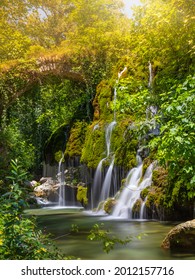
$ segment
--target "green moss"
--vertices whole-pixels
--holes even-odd
[[[87,164],[89,166],[87,167],[96,168],[100,160],[106,155],[105,148],[105,132],[104,127],[101,122],[96,130],[95,128],[94,130],[94,123],[87,128],[87,129],[85,141],[82,151],[81,161]]]
[[[87,191],[87,187],[82,186],[78,186],[77,191],[77,201],[79,201],[83,206],[88,204]]]
[[[59,163],[62,158],[63,154],[63,151],[60,150],[56,152],[55,155],[55,161]],[[64,162],[64,158],[62,161]]]
[[[146,203],[146,207],[151,208],[153,208],[154,205],[157,209],[160,206],[162,206],[164,202],[164,194],[160,188],[155,187],[151,187],[151,189],[149,190]]]
[[[113,98],[113,88],[109,82],[107,81],[102,81],[97,87],[96,95],[94,101],[93,100],[94,112],[94,120],[104,119],[105,120],[110,121],[113,116],[113,112],[111,106],[111,102]]]
[[[149,188],[145,188],[141,191],[140,196],[142,199],[142,200],[146,200],[145,199],[147,196],[149,192]]]
[[[137,199],[137,200],[133,206],[132,211],[133,212],[138,212],[139,214],[141,207],[141,199]]]
[[[116,203],[115,199],[111,198],[109,198],[109,200],[108,198],[104,204],[104,211],[109,214],[111,214],[114,206],[116,205]]]
[[[85,138],[86,129],[87,125],[85,122],[77,121],[73,126],[70,132],[70,134],[66,147],[65,153],[65,157],[69,157],[80,156],[81,154]]]
[[[163,188],[163,189],[167,187],[168,185],[168,174],[167,169],[166,171],[163,167],[160,167],[156,168],[153,172],[152,179],[154,187],[155,186]]]
[[[152,162],[151,158],[149,157],[145,158],[143,161],[143,165],[142,172],[144,175],[146,171],[149,166]]]
[[[128,120],[119,122],[116,127],[117,128],[113,131],[113,135],[112,139],[114,144],[113,144],[115,152],[115,164],[119,166],[122,166],[128,169],[130,169],[136,165],[136,157],[138,141],[135,139],[133,134],[130,133],[132,132],[128,130],[128,126],[131,121],[129,118]]]
[[[153,171],[152,180],[152,186],[142,191],[141,196],[142,197],[144,198],[147,194],[147,197],[146,206],[150,208],[153,206],[157,207],[158,208],[160,206],[164,206],[165,196],[165,191],[168,185],[168,179],[167,172],[164,168],[160,167],[158,167]]]

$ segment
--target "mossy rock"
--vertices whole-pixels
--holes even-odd
[[[113,113],[113,111],[111,107],[111,102],[113,98],[113,88],[109,82],[110,81],[102,81],[97,87],[96,95],[93,102],[94,112],[95,112],[94,116],[94,120],[102,119],[107,120],[111,120]]]
[[[146,206],[146,207],[151,208],[154,206],[157,207],[162,206],[164,203],[164,193],[161,188],[156,187],[152,186],[149,189],[147,197]]]
[[[150,157],[148,157],[144,159],[143,162],[143,167],[142,172],[144,175],[147,169],[153,161],[153,159],[152,161]]]
[[[132,212],[136,212],[139,213],[140,212],[142,200],[141,199],[137,199],[134,205],[133,204]]]
[[[77,121],[72,127],[71,129],[69,138],[67,142],[65,153],[65,157],[68,157],[81,156],[82,150],[84,144],[86,131],[87,127],[87,123],[82,121]]]
[[[168,174],[167,170],[165,170],[162,166],[161,168],[160,166],[156,168],[153,172],[152,178],[153,184],[153,185],[158,187],[165,188],[168,186]]]
[[[96,168],[100,160],[106,156],[105,151],[105,132],[104,127],[102,123],[99,123],[99,127],[98,128],[94,130],[94,124],[90,125],[87,129],[85,141],[83,146],[81,158],[81,162],[86,163],[88,167],[92,168]]]
[[[88,188],[82,185],[78,185],[77,188],[77,197],[76,195],[77,201],[78,201],[84,206],[88,204],[88,200],[87,195]]]
[[[136,155],[137,151],[138,141],[128,128],[131,123],[131,118],[127,118],[127,119],[119,121],[116,126],[113,132],[112,141],[113,145],[113,149],[115,152],[115,163],[117,166],[121,166],[127,169],[130,169],[136,166]]]
[[[152,186],[142,191],[141,195],[144,196],[147,194],[147,196],[146,207],[151,208],[154,206],[157,208],[164,206],[165,206],[165,195],[166,189],[168,185],[168,176],[167,172],[164,168],[160,167],[158,167],[153,171],[152,180]]]
[[[180,224],[174,227],[167,235],[163,241],[161,245],[164,249],[170,249],[176,251],[180,251],[195,252],[195,218],[194,220],[188,221]]]
[[[113,209],[116,204],[116,200],[113,198],[109,198],[109,200],[108,198],[104,204],[104,211],[109,214],[111,214]]]
[[[143,201],[144,199],[145,201],[145,199],[147,196],[149,192],[149,188],[145,188],[141,191],[140,196]]]

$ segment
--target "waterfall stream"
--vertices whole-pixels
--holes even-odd
[[[153,163],[148,167],[142,179],[142,174],[143,164],[139,162],[137,166],[137,167],[134,168],[130,170],[129,174],[127,175],[126,182],[125,186],[121,193],[116,205],[113,210],[112,215],[114,217],[118,217],[126,219],[130,219],[134,218],[133,211],[132,211],[134,206],[138,199],[140,199],[140,194],[142,190],[151,185],[152,179]],[[140,209],[139,218],[143,218],[144,205],[143,204],[144,202],[142,201],[142,206],[141,204]]]
[[[100,197],[100,201],[103,201],[109,197],[110,190],[111,184],[112,175],[114,164],[114,156],[113,158],[106,174],[102,188]]]
[[[63,154],[59,162],[58,168],[58,172],[57,177],[59,184],[59,195],[58,206],[62,207],[65,206],[65,178],[64,169],[62,164],[63,158],[64,160],[64,156]]]
[[[112,132],[116,124],[116,121],[112,121],[108,126],[106,130],[105,136],[106,138],[107,156],[107,158],[108,158],[110,154],[111,140]]]
[[[111,140],[112,132],[117,123],[116,120],[116,109],[115,109],[117,98],[117,88],[115,85],[114,90],[114,96],[113,100],[114,106],[114,118],[112,122],[108,125],[105,132],[106,150],[106,158],[104,158],[100,161],[98,165],[95,173],[94,180],[92,188],[92,207],[96,207],[98,203],[102,201],[107,199],[109,196],[111,187],[112,179],[114,164],[114,154],[110,159],[111,149]],[[103,179],[102,168],[103,162],[107,159],[111,160],[110,161],[110,164],[107,170],[104,180]],[[127,68],[126,66],[122,71],[118,73],[118,77],[116,81],[116,85],[118,84],[120,79],[124,72],[126,72]],[[98,199],[97,200],[97,196],[98,192],[100,194]]]

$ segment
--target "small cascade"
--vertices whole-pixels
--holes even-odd
[[[112,132],[116,124],[116,121],[112,121],[108,126],[106,130],[105,136],[106,138],[107,156],[108,158],[110,154],[111,138]]]
[[[103,201],[109,197],[110,189],[111,185],[112,173],[114,165],[114,156],[113,158],[106,174],[102,188],[100,197],[100,201]]]
[[[147,196],[143,202],[142,202],[140,210],[140,219],[145,219],[146,213],[145,215],[146,205],[145,205],[147,200]]]
[[[149,68],[149,75],[148,88],[152,88],[153,76],[153,71],[151,62],[149,60],[148,70]]]
[[[58,206],[62,207],[65,206],[65,180],[64,169],[62,163],[62,162],[64,158],[63,154],[61,158],[62,159],[60,159],[58,167],[58,171],[57,178],[60,186],[59,187],[59,195]]]
[[[127,71],[127,68],[126,65],[122,71],[118,73],[118,82],[119,80],[123,74]]]
[[[130,170],[129,174],[127,175],[126,182],[125,186],[121,193],[116,205],[113,211],[112,216],[117,217],[128,219],[130,219],[134,218],[133,212],[133,208],[137,201],[137,200],[141,199],[140,196],[141,191],[145,188],[151,185],[152,179],[153,164],[150,165],[147,169],[142,179],[142,172],[143,164],[139,161],[137,167],[134,168]],[[144,210],[144,204],[140,209],[139,219],[141,216]]]
[[[79,163],[76,158],[73,162],[65,163],[64,161],[63,163],[64,157],[63,155],[59,162],[58,166],[57,181],[58,179],[59,189],[59,196],[57,206],[60,207],[67,207],[65,208],[74,207],[80,206],[80,203],[76,201],[76,187],[70,183],[74,178],[74,172],[75,168]]]
[[[102,182],[103,176],[102,171],[102,167],[103,163],[106,158],[103,158],[99,163],[96,170],[93,182],[92,190],[93,190],[91,197],[92,195],[92,204],[91,202],[92,209],[95,207],[97,207],[99,201],[99,197],[98,196],[101,191]]]
[[[116,108],[115,110],[116,105],[117,95],[117,90],[115,86],[114,91],[114,120],[116,123]]]

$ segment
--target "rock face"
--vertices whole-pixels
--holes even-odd
[[[174,227],[167,235],[163,241],[161,245],[162,248],[167,249],[175,250],[177,251],[182,250],[186,251],[195,252],[195,219],[188,221],[180,224]]]

